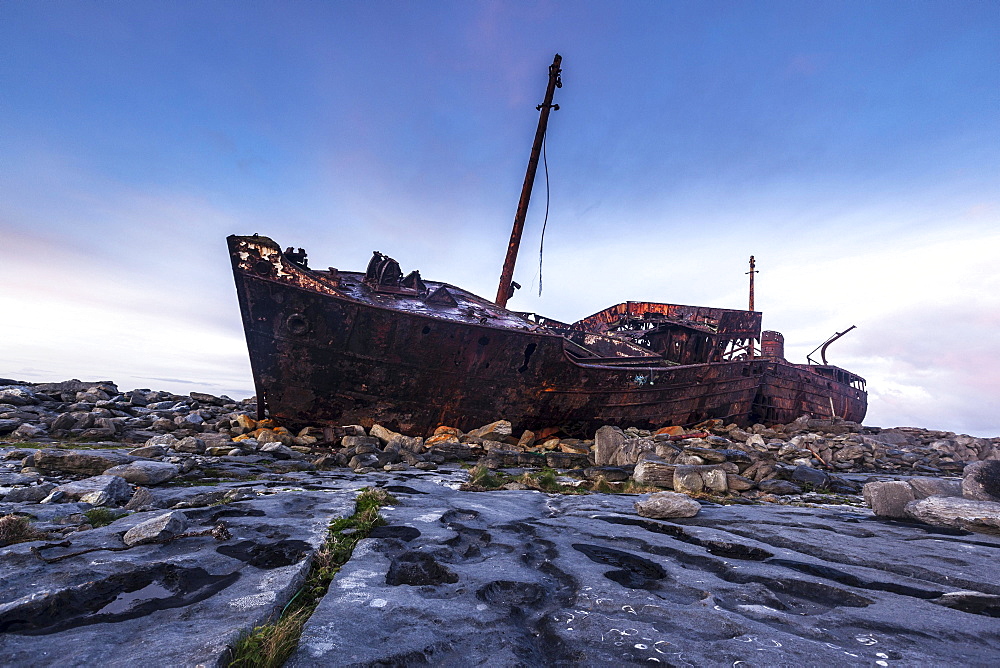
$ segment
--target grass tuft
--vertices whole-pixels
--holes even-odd
[[[87,518],[89,524],[94,528],[106,526],[128,513],[119,513],[108,508],[98,507],[86,511],[82,514]]]
[[[398,502],[391,494],[380,488],[365,488],[357,496],[354,514],[349,517],[335,519],[330,524],[327,539],[314,556],[310,571],[303,586],[291,600],[274,623],[254,628],[239,639],[230,650],[230,659],[227,665],[231,668],[279,668],[295,650],[303,627],[327,591],[336,574],[349,559],[357,543],[368,536],[374,528],[386,524],[379,512],[380,507]]]
[[[19,515],[9,514],[0,517],[0,547],[4,547],[10,545],[18,543],[44,539],[46,534],[33,528],[27,518]]]
[[[481,466],[476,466],[469,471],[470,477],[469,484],[486,489],[497,489],[502,486],[505,482],[501,477],[495,474],[488,468]]]

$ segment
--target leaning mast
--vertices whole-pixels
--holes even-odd
[[[532,189],[550,110],[558,110],[559,106],[552,103],[555,88],[562,87],[561,76],[561,56],[557,53],[549,69],[549,79],[543,103],[535,107],[540,112],[538,124],[520,197],[495,302],[498,306],[505,307],[514,290],[513,281],[513,273]]]

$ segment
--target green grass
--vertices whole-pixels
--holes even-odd
[[[469,470],[470,479],[468,484],[488,489],[497,489],[509,481],[504,479],[509,477],[502,473],[498,474],[483,466],[477,466]]]
[[[331,522],[327,538],[315,555],[305,583],[288,604],[275,622],[255,628],[241,637],[231,649],[231,657],[227,665],[233,668],[276,668],[283,665],[296,648],[303,627],[327,591],[336,574],[349,559],[357,543],[368,536],[373,528],[386,524],[378,510],[383,506],[397,502],[385,489],[365,488],[357,496],[354,514],[349,517],[336,519]]]
[[[465,488],[469,491],[487,491],[499,489],[507,483],[516,482],[528,488],[548,493],[573,494],[584,494],[590,491],[572,486],[560,484],[557,479],[558,473],[549,467],[537,472],[526,471],[522,475],[515,477],[501,471],[493,471],[482,466],[476,466],[469,471],[470,479]]]
[[[83,513],[92,527],[97,528],[106,526],[128,513],[119,513],[110,509],[101,507],[97,507],[86,511]]]

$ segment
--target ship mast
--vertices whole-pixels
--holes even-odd
[[[750,270],[747,274],[749,274],[749,311],[754,311],[754,274],[759,273],[755,268],[755,259],[753,255],[751,255],[749,260]],[[752,337],[749,342],[748,353],[748,358],[754,358],[754,342]]]
[[[515,217],[512,231],[495,302],[501,307],[505,307],[508,300],[513,293],[513,273],[536,171],[549,116],[550,110],[558,110],[560,106],[552,104],[554,89],[562,86],[560,75],[561,56],[557,53],[549,70],[549,79],[543,103],[536,107],[540,114],[527,169]]]

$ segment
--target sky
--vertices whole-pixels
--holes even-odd
[[[784,333],[787,358],[797,362],[836,331],[858,327],[828,349],[829,360],[868,379],[870,425],[923,427],[1000,437],[1000,3],[991,1],[631,2],[94,2],[1,0],[0,10],[0,377],[39,381],[111,379],[121,386],[251,396],[253,386],[224,237],[257,232],[309,252],[311,266],[362,270],[375,249],[430,278],[494,297],[552,57],[563,55],[563,78],[546,139],[550,203],[539,294],[539,242],[546,202],[544,170],[540,167],[514,279],[524,286],[508,306],[570,322],[627,299],[746,309],[748,257],[757,257],[756,302],[766,328]]]

